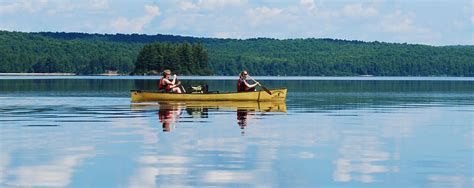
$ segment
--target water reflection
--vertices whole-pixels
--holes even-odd
[[[474,181],[472,173],[473,139],[474,82],[416,81],[268,81],[268,87],[288,86],[290,90],[286,104],[206,102],[137,104],[130,106],[129,89],[136,86],[129,80],[103,81],[83,80],[0,81],[0,187],[64,187],[202,187],[206,186],[225,187],[472,187]],[[212,81],[209,86],[214,90],[235,89],[230,81]]]
[[[76,167],[81,165],[82,162],[88,158],[91,158],[95,156],[94,152],[95,147],[87,147],[72,148],[66,149],[67,152],[71,152],[71,154],[63,156],[58,156],[49,161],[46,161],[39,164],[22,166],[16,167],[9,170],[6,175],[14,178],[7,184],[11,185],[23,187],[41,186],[52,187],[64,187],[70,184]]]
[[[187,114],[189,118],[204,119],[209,118],[209,111],[230,110],[235,110],[237,115],[236,117],[239,128],[242,129],[242,134],[244,134],[243,130],[245,129],[249,115],[254,116],[256,111],[264,113],[271,112],[286,112],[286,106],[285,102],[265,102],[243,101],[238,101],[234,102],[230,101],[189,101],[187,102],[169,102],[147,103],[135,103],[130,105],[133,110],[151,110],[158,109],[157,115],[160,122],[162,124],[163,132],[170,132],[176,128],[176,124],[181,121],[179,119],[183,116],[183,112]]]
[[[247,125],[247,121],[248,111],[250,110],[244,109],[237,109],[237,123],[240,128],[240,129],[244,130]],[[244,133],[243,131],[242,133]]]
[[[162,124],[163,132],[169,132],[176,127],[175,123],[182,113],[182,108],[181,104],[170,104],[164,103],[160,105],[159,106],[158,115],[159,119]]]
[[[341,144],[341,148],[339,148],[340,157],[334,161],[335,169],[333,176],[334,181],[339,182],[348,182],[353,181],[365,183],[371,183],[377,181],[375,177],[376,174],[381,174],[391,171],[389,167],[382,165],[376,163],[384,163],[389,160],[391,156],[390,152],[383,151],[379,147],[381,144],[377,137],[373,136],[364,136],[364,133],[356,132],[348,132]],[[394,167],[395,170],[400,167]]]

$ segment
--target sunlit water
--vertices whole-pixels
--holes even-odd
[[[303,80],[279,78],[260,78],[262,83],[268,88],[286,87],[289,91],[285,105],[269,109],[258,104],[248,108],[229,105],[198,107],[185,103],[163,104],[153,103],[134,105],[130,104],[129,89],[153,90],[156,86],[156,78],[132,77],[0,77],[0,187],[62,186],[79,187],[162,187],[208,186],[281,187],[470,187],[474,185],[473,169],[474,79],[432,78],[389,79],[385,78],[307,78]],[[235,89],[235,81],[222,79],[203,80],[197,76],[182,81],[186,84],[209,83],[210,90],[231,91]]]

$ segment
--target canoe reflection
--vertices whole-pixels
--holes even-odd
[[[186,112],[190,118],[208,118],[209,114],[209,110],[235,110],[237,114],[237,125],[243,130],[247,125],[247,120],[249,115],[255,115],[255,112],[260,112],[264,113],[269,112],[286,112],[286,106],[285,102],[265,102],[241,101],[237,102],[223,101],[189,101],[187,102],[169,102],[145,103],[131,104],[132,110],[154,110],[158,108],[157,116],[158,116],[164,132],[169,132],[176,128],[176,125],[180,118],[183,117],[183,113]]]
[[[237,123],[240,128],[241,129],[245,129],[245,128],[247,125],[247,118],[249,110],[243,109],[238,109],[237,112]]]
[[[249,110],[267,112],[286,112],[286,106],[285,102],[264,102],[244,101],[189,101],[191,102],[182,103],[180,104],[185,104],[186,108],[198,108],[217,109],[221,109],[242,110]]]
[[[176,127],[175,123],[182,113],[182,106],[178,105],[173,105],[161,104],[159,107],[158,115],[159,119],[162,124],[163,132],[169,132]],[[171,124],[173,124],[173,127],[171,127]]]

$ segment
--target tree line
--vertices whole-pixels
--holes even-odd
[[[145,73],[152,70],[159,71],[165,67],[171,66],[182,74],[231,75],[236,75],[242,70],[247,69],[254,75],[335,76],[367,75],[382,76],[474,76],[474,45],[452,46],[432,46],[426,45],[355,41],[331,39],[289,39],[283,40],[263,38],[241,40],[233,39],[219,39],[188,37],[168,35],[108,34],[64,33],[55,33],[49,32],[31,33],[0,31],[0,72],[68,72],[80,74],[98,74],[110,70],[125,74],[134,73]],[[207,52],[208,60],[208,69],[198,63],[193,53],[195,43],[200,43],[203,52]],[[143,53],[151,53],[150,49],[158,49],[147,59]]]
[[[201,44],[196,43],[192,44],[186,43],[165,43],[156,42],[145,45],[140,52],[135,63],[135,69],[132,74],[158,74],[165,69],[169,69],[180,74],[189,75],[209,75],[212,73],[208,65],[208,55]]]
[[[53,73],[57,72],[83,74],[99,74],[108,71],[117,71],[121,73],[128,73],[134,70],[134,63],[137,53],[143,46],[142,44],[115,42],[111,42],[100,40],[93,40],[87,41],[79,39],[69,40],[65,40],[55,39],[33,34],[25,33],[0,31],[0,72],[41,73]]]
[[[251,40],[231,41],[208,46],[211,69],[220,75],[234,75],[243,69],[251,70],[255,75],[283,75],[318,76],[340,76],[363,75],[388,76],[474,76],[474,46],[452,46],[438,47],[422,45],[354,41],[327,39],[293,39],[285,40],[263,39],[255,39]]]

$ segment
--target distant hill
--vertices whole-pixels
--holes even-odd
[[[158,41],[162,42],[183,43],[181,42],[198,43],[202,42],[205,40],[212,40],[210,39],[202,38],[181,36],[171,35],[165,35],[159,34],[155,35],[135,34],[93,34],[83,33],[69,32],[71,33],[63,32],[38,32],[34,33],[29,33],[52,38],[56,39],[73,40],[79,39],[80,40],[93,40],[91,41],[97,40],[113,42],[138,43],[150,43]],[[217,41],[220,39],[212,39]]]
[[[176,43],[201,43],[209,57],[209,67],[213,75],[237,75],[241,70],[246,69],[254,75],[289,75],[312,76],[338,76],[361,75],[388,76],[474,76],[474,45],[436,47],[425,45],[354,41],[331,39],[291,39],[283,40],[264,38],[242,40],[234,39],[220,39],[167,35],[111,34],[61,33],[46,32],[32,33],[0,31],[0,72],[64,72],[82,74],[96,74],[112,71],[127,74],[134,70],[138,54],[145,45],[153,42]],[[159,67],[157,72],[167,67]]]

